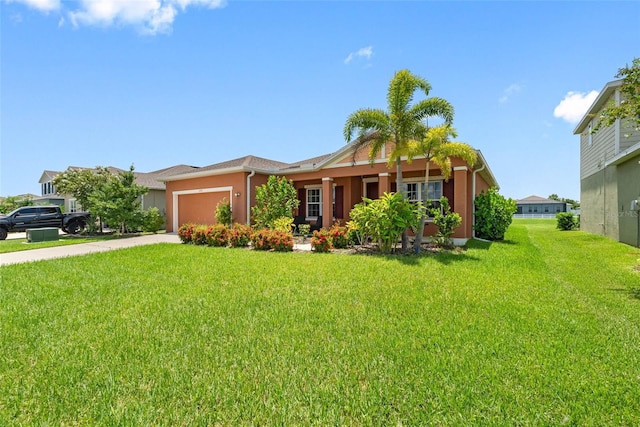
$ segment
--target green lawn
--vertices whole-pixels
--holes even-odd
[[[79,236],[62,234],[57,241],[33,242],[29,243],[25,238],[17,239],[9,239],[0,241],[0,254],[35,249],[78,244],[109,240],[139,236],[140,234],[125,235],[111,234],[107,234],[95,236]]]
[[[299,253],[275,253],[166,244],[0,268],[0,425],[375,425],[640,425],[640,271],[640,250],[581,232],[556,232],[555,221],[519,220],[512,225],[504,243],[472,242],[466,253],[400,257]]]

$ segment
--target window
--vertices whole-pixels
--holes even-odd
[[[410,183],[406,185],[406,196],[409,200],[413,201],[417,201],[421,199],[419,196],[418,191],[418,186],[422,187],[423,185],[424,184],[414,183]]]
[[[72,213],[77,212],[77,202],[74,198],[73,200],[69,200],[69,212]]]
[[[433,181],[428,183],[428,190],[425,198],[424,183],[407,183],[405,186],[406,190],[405,194],[408,199],[412,201],[422,201],[429,200],[435,203],[435,202],[439,203],[439,201],[442,196],[442,181]]]
[[[307,188],[307,217],[317,217],[321,215],[321,206],[322,202],[321,193],[321,188]]]
[[[43,183],[42,182],[41,189],[41,193],[43,196],[46,195],[55,194],[56,191],[55,186],[54,187],[50,181],[49,182]]]
[[[426,195],[424,189],[424,182],[409,183],[405,184],[405,194],[408,199],[413,202],[423,201],[422,202],[430,201],[429,207],[434,208],[440,208],[440,199],[442,196],[442,181],[430,181],[428,184]]]

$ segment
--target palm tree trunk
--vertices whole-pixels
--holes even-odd
[[[396,161],[396,174],[397,172],[396,181],[396,191],[404,196],[403,187],[403,181],[401,161],[400,155]],[[408,247],[408,229],[405,229],[402,234],[402,240],[401,238],[402,246],[402,250],[405,251]]]
[[[420,252],[427,215],[427,208],[426,204],[425,204],[424,209],[420,218],[418,230],[415,237],[413,249],[416,254]],[[429,159],[427,156],[426,161],[425,173],[424,186],[424,192],[428,195],[429,169]],[[427,203],[428,203],[428,200],[425,201],[423,197],[423,203]]]

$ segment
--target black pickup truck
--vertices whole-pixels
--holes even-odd
[[[76,234],[85,227],[90,215],[88,212],[80,212],[63,214],[59,206],[28,206],[16,209],[5,216],[0,216],[0,240],[5,240],[9,232],[19,232],[34,228],[57,227],[70,234]]]

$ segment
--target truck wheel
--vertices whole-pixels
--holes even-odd
[[[0,240],[5,240],[7,238],[8,232],[6,229],[0,227]]]
[[[66,227],[67,231],[67,233],[72,234],[77,234],[80,230],[84,228],[84,224],[82,222],[78,221],[73,221]]]

